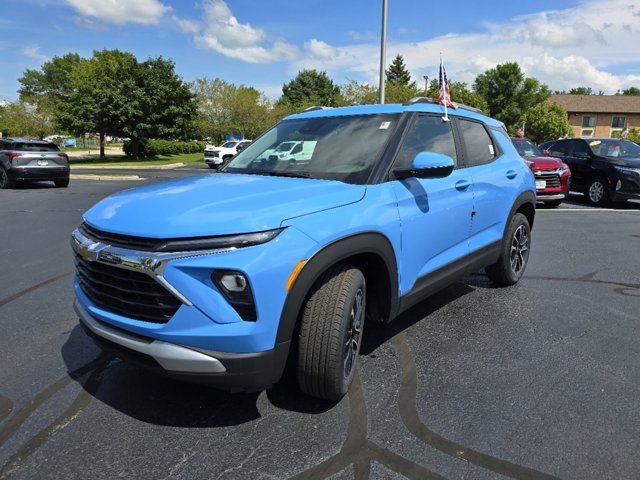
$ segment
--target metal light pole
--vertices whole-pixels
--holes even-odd
[[[384,105],[385,101],[385,78],[386,56],[386,44],[387,10],[387,0],[382,0],[382,21],[381,38],[380,61],[380,68],[379,91],[379,103]]]
[[[429,81],[429,76],[427,75],[423,75],[423,79],[425,80],[425,95],[429,88],[428,79]]]

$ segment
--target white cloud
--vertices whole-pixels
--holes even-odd
[[[75,8],[79,14],[85,17],[91,17],[106,23],[112,23],[118,25],[122,25],[128,23],[133,23],[146,25],[158,23],[165,13],[172,9],[158,0],[66,0],[68,4]]]
[[[605,71],[610,68],[638,62],[638,46],[640,42],[640,7],[633,5],[633,0],[584,0],[576,7],[527,15],[488,25],[483,32],[470,34],[456,33],[416,42],[390,42],[387,49],[389,56],[401,53],[415,77],[420,78],[422,74],[436,75],[440,51],[444,52],[449,79],[472,82],[477,74],[499,63],[510,61],[518,61],[527,74],[537,77],[554,89],[564,89],[582,85],[610,93],[640,82],[640,75],[616,74]],[[379,57],[377,41],[369,41],[343,46],[333,46],[314,38],[305,44],[303,55],[292,64],[292,72],[302,68],[318,68],[347,77],[357,74],[374,83],[377,77]]]
[[[247,23],[242,23],[235,17],[224,0],[209,0],[202,5],[204,12],[203,20],[199,22],[177,18],[175,19],[181,29],[187,33],[194,35],[194,41],[199,48],[215,51],[229,57],[238,59],[250,63],[268,63],[276,61],[287,61],[296,58],[298,50],[295,46],[280,39],[270,39],[262,29],[254,27]]]
[[[27,57],[40,62],[44,62],[48,60],[48,57],[40,52],[40,47],[35,45],[30,45],[32,46],[27,46],[22,49],[22,54]]]

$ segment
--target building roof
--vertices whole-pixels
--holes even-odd
[[[582,112],[585,113],[640,113],[640,96],[618,95],[579,95],[557,94],[550,96],[549,100],[562,106],[567,112],[572,113]]]

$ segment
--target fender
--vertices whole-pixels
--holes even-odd
[[[519,194],[514,201],[508,216],[506,220],[505,225],[503,232],[503,240],[510,221],[513,216],[518,209],[522,206],[528,203],[531,204],[535,211],[536,200],[536,196],[534,192],[530,190],[526,190]],[[530,226],[531,230],[533,227],[533,221]]]
[[[398,278],[396,258],[393,248],[389,240],[382,234],[375,232],[364,232],[339,239],[325,246],[311,257],[309,259],[299,274],[287,296],[281,315],[276,340],[276,344],[291,342],[300,311],[311,288],[324,271],[330,266],[354,255],[366,253],[376,254],[383,259],[389,273],[391,293],[390,318],[394,317],[398,309]]]

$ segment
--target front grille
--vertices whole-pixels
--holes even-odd
[[[141,237],[112,233],[99,230],[83,222],[79,227],[80,232],[84,235],[94,240],[114,246],[136,250],[149,251],[156,251],[166,243],[166,239],[158,239]]]
[[[219,157],[219,152],[215,151],[205,151],[205,157]]]
[[[554,173],[546,173],[542,172],[541,174],[536,174],[535,177],[536,180],[542,180],[546,181],[546,188],[553,187],[560,187],[561,183],[560,176]]]
[[[138,320],[156,323],[167,323],[181,306],[180,301],[155,280],[146,274],[86,260],[76,253],[75,258],[77,276],[81,289],[93,303],[107,311]]]

